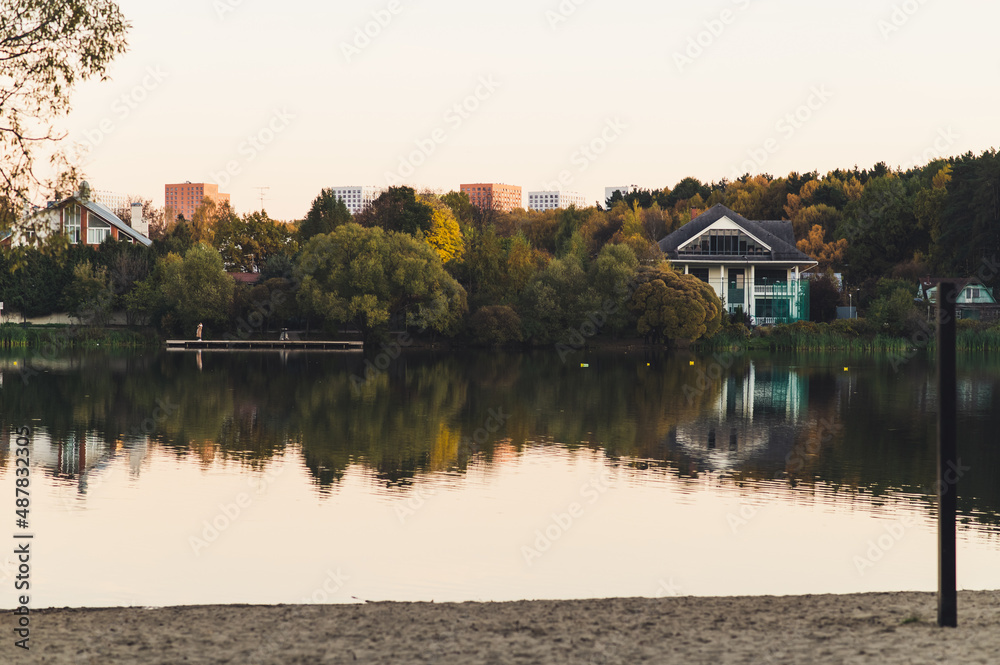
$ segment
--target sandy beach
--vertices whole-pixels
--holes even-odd
[[[2,663],[101,664],[233,663],[243,665],[327,663],[566,663],[600,665],[646,663],[765,664],[803,663],[816,664],[876,663],[918,665],[925,663],[1000,663],[1000,592],[960,592],[959,628],[942,630],[936,626],[936,595],[927,593],[898,593],[773,597],[679,597],[495,603],[370,603],[361,605],[229,606],[40,610],[32,612],[30,653],[13,647],[11,616],[6,612]]]

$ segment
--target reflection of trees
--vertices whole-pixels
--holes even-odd
[[[299,448],[318,487],[335,485],[351,465],[363,465],[382,483],[407,485],[422,474],[446,471],[461,473],[472,463],[487,465],[519,453],[526,444],[601,451],[611,460],[630,460],[637,467],[653,463],[681,476],[702,471],[723,471],[736,483],[756,483],[781,477],[809,487],[817,479],[834,488],[883,495],[896,490],[927,494],[936,477],[934,368],[919,356],[893,370],[887,358],[864,358],[849,362],[838,356],[742,357],[720,372],[712,359],[617,353],[570,356],[564,364],[554,352],[525,354],[486,353],[404,354],[357,387],[351,376],[365,377],[364,358],[353,354],[204,354],[201,371],[191,354],[175,353],[147,356],[92,354],[75,357],[73,367],[40,373],[25,383],[7,374],[0,413],[7,427],[29,422],[46,429],[55,443],[89,442],[88,461],[122,447],[151,445],[207,464],[223,458],[260,469],[291,446]],[[962,462],[973,469],[960,481],[960,508],[984,521],[1000,522],[1000,447],[993,445],[1000,406],[1000,361],[965,358],[959,372]],[[491,410],[510,415],[494,432],[486,432]],[[0,465],[7,455],[0,445]]]

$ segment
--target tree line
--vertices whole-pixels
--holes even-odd
[[[148,249],[110,240],[97,249],[70,245],[55,236],[37,247],[8,250],[0,261],[0,293],[9,306],[31,317],[64,310],[103,325],[114,310],[125,311],[130,324],[155,326],[165,334],[182,334],[203,321],[212,333],[262,334],[285,327],[331,332],[348,327],[373,340],[390,329],[410,328],[480,344],[519,342],[550,344],[599,333],[614,336],[642,335],[652,340],[696,339],[740,323],[725,316],[715,295],[665,263],[656,242],[719,202],[751,220],[790,219],[799,248],[820,262],[819,272],[840,272],[855,304],[895,323],[892,333],[905,334],[918,277],[971,275],[1000,252],[1000,161],[992,151],[938,160],[904,172],[877,163],[873,168],[790,174],[782,179],[765,175],[707,184],[687,177],[672,188],[617,193],[602,206],[541,211],[484,209],[473,205],[464,192],[419,192],[404,186],[387,189],[365,210],[353,216],[330,189],[321,190],[302,219],[285,224],[262,211],[241,215],[206,198],[191,218],[168,221],[151,209],[153,246]],[[813,320],[830,321],[844,296],[830,278],[813,282]],[[257,283],[234,280],[231,273],[255,275]]]

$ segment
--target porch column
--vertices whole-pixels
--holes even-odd
[[[755,276],[755,265],[749,263],[746,276],[747,298],[748,302],[747,303],[746,310],[752,317],[756,318],[754,290]]]

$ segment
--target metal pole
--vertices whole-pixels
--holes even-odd
[[[956,387],[956,329],[955,318],[956,284],[949,282],[940,282],[938,290],[938,310],[937,343],[939,418],[938,425],[938,478],[937,482],[939,514],[939,550],[938,575],[939,579],[938,626],[957,627],[956,519],[957,503],[957,435],[956,430],[957,410]]]

